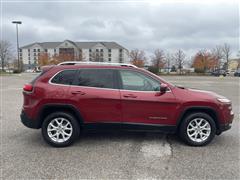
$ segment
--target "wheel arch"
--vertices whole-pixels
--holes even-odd
[[[80,126],[84,123],[83,118],[81,114],[78,109],[74,106],[69,104],[45,104],[41,109],[38,114],[39,127],[41,127],[44,120],[48,115],[54,112],[58,112],[58,111],[62,112],[66,112],[71,114],[75,117],[78,122]]]
[[[179,117],[177,121],[177,131],[179,131],[179,128],[182,122],[186,116],[192,113],[194,113],[199,112],[208,114],[211,118],[213,118],[214,121],[217,129],[217,135],[218,133],[220,128],[219,119],[218,121],[219,117],[219,116],[215,109],[211,107],[203,106],[193,106],[195,107],[190,107],[186,108],[181,112]]]

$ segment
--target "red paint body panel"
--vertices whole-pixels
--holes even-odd
[[[171,91],[166,93],[162,94],[155,92],[136,92],[124,90],[121,90],[121,97],[123,112],[123,122],[137,123],[156,124],[163,124],[172,125],[176,124],[176,120],[174,116],[176,112],[178,103],[175,97]]]
[[[120,94],[119,90],[115,90],[100,88],[83,87],[71,86],[68,98],[73,102],[74,106],[76,106],[80,111],[83,118],[86,123],[112,122],[121,122],[122,118],[120,95]],[[71,94],[73,93],[77,92],[76,93],[78,94]]]
[[[186,110],[193,107],[203,107],[210,108],[215,111],[220,124],[232,123],[233,115],[231,112],[231,104],[226,104],[220,103],[217,99],[218,95],[214,93],[195,90],[178,88],[145,70],[137,68],[115,66],[71,65],[64,65],[62,66],[55,66],[48,68],[46,72],[33,83],[33,92],[23,92],[24,98],[23,111],[31,120],[37,120],[42,109],[47,104],[55,104],[70,105],[76,108],[80,113],[85,123],[104,123],[108,122],[115,123],[131,123],[167,125],[177,125],[179,119]],[[111,89],[63,85],[52,84],[48,82],[56,73],[66,69],[80,69],[82,68],[91,68],[126,69],[139,72],[146,75],[150,76],[161,83],[167,84],[169,91],[164,93],[156,92],[132,91],[116,89]]]

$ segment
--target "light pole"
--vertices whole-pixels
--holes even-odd
[[[17,58],[18,56],[17,62],[18,66],[18,70],[20,73],[20,67],[19,54],[19,46],[18,33],[18,25],[23,23],[20,21],[12,21],[13,24],[16,24],[16,28],[17,40]]]

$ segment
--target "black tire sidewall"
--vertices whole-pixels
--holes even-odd
[[[216,131],[216,126],[215,122],[212,118],[212,117],[205,113],[193,113],[186,116],[181,124],[180,129],[180,136],[188,145],[195,146],[202,146],[206,145],[211,142],[214,137],[215,137]],[[204,141],[199,143],[200,142],[195,142],[190,139],[187,134],[187,127],[191,120],[195,119],[196,118],[202,118],[208,121],[211,127],[211,132],[208,138]]]
[[[75,118],[75,117],[68,113],[64,112],[56,112],[52,113],[45,118],[42,125],[42,135],[45,141],[52,146],[57,147],[65,147],[70,145],[79,137],[80,133],[80,128],[78,123]],[[73,129],[72,135],[71,136],[67,141],[60,143],[54,141],[49,137],[47,132],[47,128],[49,124],[54,118],[59,118],[57,117],[62,117],[67,119],[71,124]]]

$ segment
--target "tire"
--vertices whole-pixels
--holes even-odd
[[[42,135],[45,141],[50,145],[56,147],[65,147],[70,145],[79,137],[80,133],[80,127],[78,122],[77,121],[74,116],[69,113],[63,112],[54,112],[47,116],[44,120],[42,126]]]
[[[197,112],[198,113],[193,113],[186,116],[183,120],[180,126],[180,131],[179,131],[181,139],[187,143],[188,145],[195,146],[202,146],[206,145],[212,141],[215,136],[216,132],[216,125],[213,119],[209,115],[205,113]],[[200,123],[201,120],[201,125]]]

